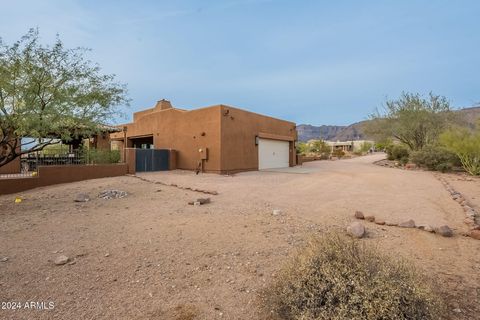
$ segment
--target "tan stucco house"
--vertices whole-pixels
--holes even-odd
[[[175,150],[175,167],[180,169],[199,170],[207,172],[226,173],[293,166],[296,164],[295,142],[297,138],[296,127],[295,123],[274,118],[225,105],[217,105],[191,110],[175,109],[168,100],[161,100],[152,108],[134,113],[132,122],[118,127],[123,130],[110,135],[113,144],[119,149],[124,149],[126,139],[126,148],[138,148],[171,149]]]

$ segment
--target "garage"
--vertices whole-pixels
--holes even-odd
[[[278,168],[282,168],[289,167],[289,142],[285,141],[269,139],[264,139],[260,138],[258,141],[258,148],[259,170],[266,169]]]

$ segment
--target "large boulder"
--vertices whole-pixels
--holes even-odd
[[[358,222],[352,222],[347,228],[347,233],[353,237],[356,238],[362,238],[365,234],[365,228],[362,223]]]

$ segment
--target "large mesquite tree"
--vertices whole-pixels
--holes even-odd
[[[126,86],[115,81],[115,76],[102,74],[98,65],[85,58],[85,48],[66,49],[58,37],[53,46],[41,45],[38,30],[32,29],[17,42],[10,46],[0,41],[0,166],[4,165],[23,154],[41,150],[49,145],[58,143],[59,139],[66,141],[91,135],[97,133],[100,128],[99,124],[104,123],[113,115],[117,106],[128,103]],[[21,139],[27,137],[34,139]]]
[[[420,150],[424,147],[436,143],[440,134],[454,122],[458,121],[450,108],[449,103],[445,97],[430,94],[426,99],[418,94],[403,93],[399,99],[387,101],[383,110],[371,116],[372,120],[365,125],[365,131],[380,140],[384,139],[393,138],[404,144],[414,151]]]

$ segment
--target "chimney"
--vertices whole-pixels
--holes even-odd
[[[158,100],[155,106],[155,109],[165,110],[168,109],[173,108],[170,102],[170,101],[163,99],[159,101]]]

